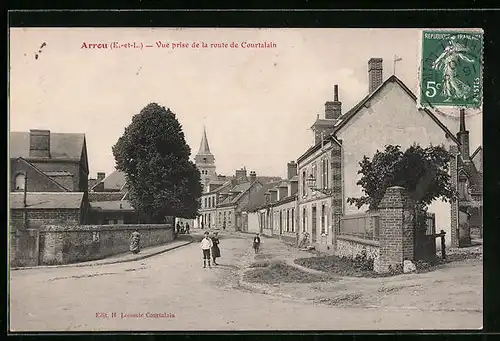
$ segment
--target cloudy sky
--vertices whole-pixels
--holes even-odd
[[[193,155],[198,151],[204,125],[207,131],[210,147],[216,158],[217,173],[232,174],[236,168],[245,167],[262,175],[284,176],[287,162],[298,158],[313,143],[310,128],[318,113],[323,115],[325,101],[333,99],[333,86],[338,83],[343,112],[348,110],[368,93],[367,61],[371,56],[384,58],[384,80],[392,75],[394,54],[403,58],[397,63],[396,74],[413,91],[417,93],[419,30],[409,29],[149,29],[123,28],[75,29],[61,28],[26,29],[14,28],[10,33],[10,128],[13,132],[33,129],[49,129],[54,132],[82,132],[86,134],[91,176],[102,171],[108,174],[115,168],[111,148],[134,116],[151,101],[172,109],[181,123]],[[130,43],[155,45],[157,41],[190,43],[274,42],[278,47],[266,49],[192,49],[153,48],[133,49],[82,49],[82,43]],[[482,142],[481,115],[473,115],[466,120],[471,137],[471,152]],[[454,133],[458,128],[458,121],[451,115],[439,115]]]

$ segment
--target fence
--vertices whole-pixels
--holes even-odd
[[[378,240],[379,238],[380,217],[379,213],[371,212],[372,213],[360,214],[356,214],[340,217],[340,223],[338,227],[337,236],[350,236],[370,240]]]

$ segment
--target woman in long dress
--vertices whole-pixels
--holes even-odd
[[[451,37],[447,46],[441,54],[435,61],[433,64],[434,69],[441,71],[443,77],[442,94],[445,98],[445,102],[451,101],[451,98],[465,98],[470,91],[471,87],[461,80],[456,75],[455,69],[459,64],[460,60],[471,63],[473,63],[474,59],[469,57],[470,54],[469,49],[457,42],[455,37]]]
[[[214,265],[218,265],[216,262],[216,258],[219,258],[220,256],[220,251],[219,244],[220,242],[218,236],[218,232],[214,232],[214,236],[211,237],[213,245],[211,249],[211,253],[213,262]]]
[[[130,241],[130,251],[135,254],[136,254],[140,252],[140,236],[139,232],[135,231],[134,231],[131,236]]]

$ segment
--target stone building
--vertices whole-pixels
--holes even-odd
[[[248,219],[248,232],[259,233],[270,236],[275,236],[287,238],[295,242],[297,237],[298,229],[298,204],[297,197],[298,187],[297,162],[293,161],[288,163],[287,168],[287,179],[280,181],[266,184],[268,188],[265,192],[265,203],[254,207],[249,210]]]
[[[325,103],[325,117],[317,120],[312,127],[315,144],[298,158],[299,191],[298,196],[299,227],[310,234],[312,244],[321,251],[334,252],[337,245],[336,233],[342,218],[342,224],[346,226],[360,219],[370,226],[376,226],[377,216],[363,217],[356,215],[365,215],[367,207],[358,208],[347,203],[347,198],[363,196],[363,190],[357,183],[361,175],[358,174],[359,163],[365,156],[372,157],[377,150],[381,150],[387,145],[399,145],[403,150],[415,143],[425,148],[431,145],[442,145],[456,156],[460,144],[457,138],[430,110],[417,108],[416,97],[401,80],[394,75],[383,81],[382,58],[371,58],[368,62],[368,94],[349,111],[342,113],[341,103],[338,99],[338,86],[334,91],[334,101]],[[457,245],[458,217],[458,204],[437,200],[429,206],[429,210],[435,216],[435,229],[447,231],[447,244]],[[451,162],[451,171],[453,186],[457,186],[457,178]],[[347,221],[345,217],[352,217],[353,221]]]
[[[37,130],[33,129],[28,132],[10,132],[9,154],[11,166],[10,183],[11,191],[23,191],[26,182],[28,192],[84,192],[88,190],[88,179],[89,171],[85,135],[78,133],[52,133],[48,130]]]

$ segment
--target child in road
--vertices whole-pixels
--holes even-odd
[[[204,268],[206,268],[206,263],[208,260],[208,265],[210,269],[211,267],[210,260],[211,252],[210,252],[213,245],[211,238],[209,238],[209,233],[208,231],[204,233],[204,237],[201,242],[200,246],[203,252],[203,258]]]
[[[253,246],[255,253],[258,253],[260,245],[260,238],[258,233],[257,233],[254,238],[253,241]]]

